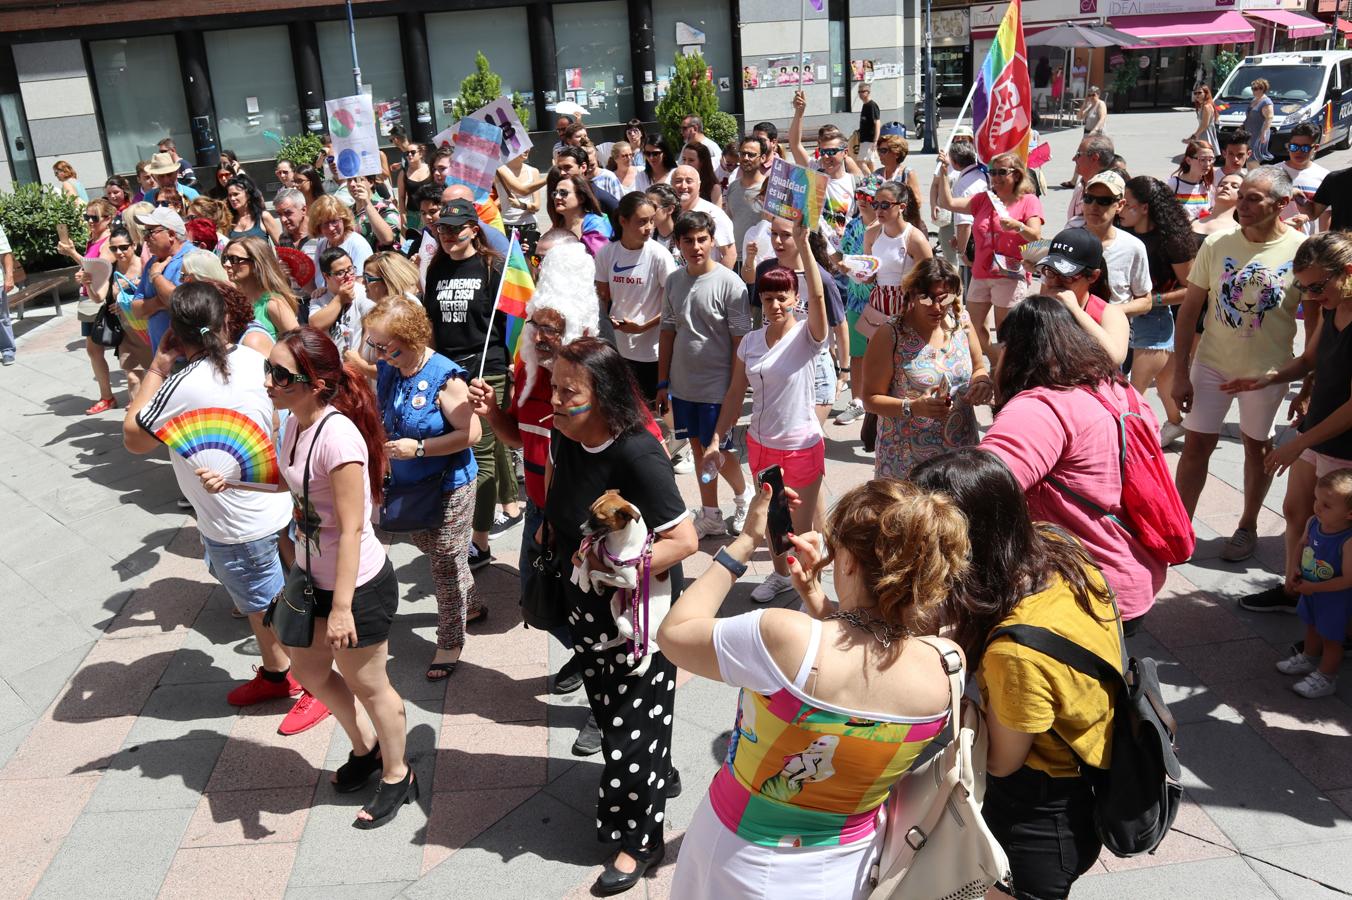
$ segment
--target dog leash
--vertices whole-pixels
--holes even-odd
[[[649,533],[638,556],[631,559],[622,559],[614,555],[603,540],[595,543],[602,555],[614,568],[637,566],[636,589],[628,591],[631,619],[634,623],[635,639],[628,642],[636,663],[647,654],[650,623],[649,603],[651,591],[651,563],[654,535]]]

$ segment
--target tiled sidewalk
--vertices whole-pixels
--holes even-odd
[[[390,548],[404,592],[389,665],[409,710],[410,750],[424,793],[392,825],[370,833],[349,827],[364,795],[335,795],[326,777],[349,749],[331,720],[296,738],[276,735],[285,702],[239,712],[224,703],[229,686],[251,673],[246,624],[229,616],[229,600],[206,574],[192,517],[175,509],[173,479],[163,459],[129,457],[120,444],[120,412],[86,420],[87,366],[71,318],[44,326],[23,339],[18,364],[0,374],[0,499],[0,613],[8,626],[0,640],[0,832],[0,896],[134,898],[585,897],[607,854],[592,838],[598,763],[571,757],[568,746],[585,717],[580,696],[549,696],[546,676],[562,662],[561,649],[542,633],[521,628],[516,612],[515,531],[494,540],[499,563],[477,576],[491,616],[472,631],[462,664],[448,686],[428,684],[421,673],[432,653],[436,614],[426,563],[407,543]],[[1200,550],[1195,561],[1175,569],[1134,650],[1158,658],[1181,731],[1189,804],[1157,856],[1134,860],[1103,859],[1074,896],[1333,897],[1352,890],[1352,768],[1349,764],[1351,678],[1334,697],[1309,702],[1295,696],[1271,666],[1300,630],[1292,617],[1245,614],[1232,597],[1271,582],[1280,563],[1280,482],[1270,494],[1258,556],[1246,566],[1221,563],[1215,556],[1238,511],[1238,446],[1223,441],[1199,515]],[[680,682],[674,754],[686,792],[669,805],[669,860],[724,750],[733,707],[732,689],[686,676]],[[828,496],[868,476],[871,467],[844,442],[830,443]],[[673,868],[669,862],[643,883],[648,896],[664,897]],[[687,572],[701,572],[717,544],[707,541]],[[749,607],[745,582],[725,607],[732,613]],[[763,556],[753,568],[753,582],[769,571]],[[833,439],[857,431],[828,426]]]

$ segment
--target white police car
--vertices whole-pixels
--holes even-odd
[[[1347,147],[1352,136],[1352,51],[1309,51],[1296,53],[1276,53],[1248,56],[1231,72],[1215,98],[1219,128],[1222,134],[1242,127],[1252,98],[1251,83],[1259,78],[1266,79],[1270,85],[1268,94],[1275,106],[1268,150],[1277,159],[1287,157],[1286,142],[1291,132],[1299,123],[1310,122],[1321,128],[1321,147]]]

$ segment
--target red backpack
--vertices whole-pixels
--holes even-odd
[[[1072,490],[1058,480],[1048,476],[1047,481],[1067,495],[1115,522],[1136,538],[1153,557],[1170,565],[1186,562],[1195,551],[1195,533],[1165,460],[1158,436],[1141,413],[1138,392],[1127,385],[1128,411],[1120,412],[1098,393],[1086,387],[1082,389],[1098,401],[1117,423],[1120,449],[1119,461],[1122,484],[1121,504],[1124,516],[1119,518],[1097,504]]]

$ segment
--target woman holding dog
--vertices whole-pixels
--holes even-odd
[[[559,556],[578,562],[585,532],[620,526],[621,506],[638,511],[652,536],[650,574],[639,564],[639,583],[668,588],[673,600],[681,591],[680,562],[698,549],[697,535],[662,445],[646,428],[647,414],[627,363],[610,344],[585,336],[558,349],[553,365],[551,402],[554,429],[545,513]],[[678,795],[681,786],[670,756],[676,669],[655,645],[656,622],[643,640],[625,641],[612,613],[610,593],[586,592],[567,582],[564,599],[575,652],[584,657],[583,684],[602,735],[603,764],[597,812],[598,838],[603,843],[619,842],[619,850],[593,886],[600,895],[618,894],[632,887],[664,856],[663,829],[666,798]],[[613,569],[592,551],[588,563],[593,570]],[[604,503],[596,504],[610,488],[619,490]]]

